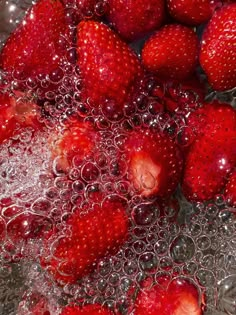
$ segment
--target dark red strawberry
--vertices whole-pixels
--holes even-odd
[[[236,87],[236,69],[235,64],[236,52],[235,48],[236,42],[235,30],[236,26],[236,2],[223,7],[215,12],[204,31],[201,43],[201,48],[199,57],[200,63],[206,74],[209,82],[213,89],[222,91]]]
[[[193,76],[187,80],[160,80],[159,78],[155,78],[155,82],[154,87],[151,94],[153,97],[157,97],[162,104],[163,104],[164,108],[173,114],[179,113],[184,115],[198,108],[201,103],[204,99],[205,95],[204,87],[197,77]]]
[[[49,74],[59,66],[66,51],[66,43],[63,39],[62,35],[65,35],[67,28],[64,9],[60,0],[55,0],[51,1],[45,0],[39,0],[29,11],[24,19],[14,32],[10,36],[5,45],[0,56],[0,65],[3,70],[11,73],[14,69],[14,77],[21,79],[30,76],[34,77],[41,74]]]
[[[236,170],[234,170],[230,175],[228,179],[228,181],[225,188],[225,194],[224,194],[228,203],[233,206],[236,207]]]
[[[52,251],[48,253],[48,257],[44,256],[41,260],[43,267],[47,269],[57,281],[65,283],[72,283],[87,274],[93,271],[96,267],[96,263],[105,256],[115,254],[123,244],[127,238],[128,234],[128,219],[124,205],[120,200],[112,200],[108,198],[104,201],[100,200],[100,204],[95,206],[94,209],[89,209],[86,205],[80,209],[78,209],[71,215],[67,221],[67,225],[70,230],[70,235],[60,236],[52,245],[50,238],[46,245],[49,251],[51,247]],[[52,235],[54,238],[56,235]]]
[[[148,0],[148,3],[141,0],[133,0],[129,1],[125,0],[108,0],[108,11],[107,16],[112,25],[125,40],[131,41],[142,37],[151,31],[158,29],[161,25],[164,19],[165,12],[164,1],[162,0]]]
[[[199,108],[190,114],[187,118],[187,125],[192,129],[194,133],[196,138],[198,138],[203,135],[211,132],[216,132],[219,130],[225,131],[236,130],[236,112],[233,107],[228,104],[224,103],[220,103],[216,100],[211,103],[205,103]]]
[[[31,127],[35,130],[39,130],[43,128],[43,123],[39,122],[40,114],[39,107],[31,101],[24,100],[23,94],[15,90],[15,96],[11,96],[7,93],[0,92],[0,145],[4,140],[8,139],[18,132],[22,128]]]
[[[126,102],[131,98],[135,90],[140,84],[143,74],[142,68],[137,56],[109,27],[104,24],[93,21],[82,21],[78,26],[78,44],[77,42],[78,64],[82,81],[82,100],[86,101],[92,106],[102,108],[110,117],[115,117],[122,113]]]
[[[145,282],[137,297],[134,313],[134,315],[202,315],[201,296],[195,284],[194,284],[185,278],[176,278],[171,281],[168,276],[161,276],[157,278],[157,283],[151,286],[147,280]]]
[[[145,129],[138,129],[133,131],[129,134],[124,142],[124,155],[127,162],[127,175],[129,180],[136,191],[143,197],[157,196],[160,197],[170,196],[176,188],[181,178],[182,170],[182,158],[177,146],[174,141],[173,141],[166,135]]]
[[[79,306],[68,306],[64,307],[60,315],[110,315],[114,314],[112,311],[105,307],[98,304],[89,304],[81,307]],[[119,313],[115,313],[118,315],[119,315]]]
[[[35,213],[28,211],[26,211],[21,213],[16,216],[12,216],[12,218],[8,218],[7,223],[7,237],[16,244],[29,239],[39,238],[44,236],[48,231],[51,231],[52,227],[52,223],[50,219],[49,219],[45,216],[39,215]]]
[[[142,60],[145,67],[149,70],[166,79],[185,79],[193,73],[197,64],[198,48],[198,41],[197,36],[194,31],[187,27],[176,24],[169,24],[171,25],[166,25],[151,36],[146,42],[142,51]]]
[[[67,8],[72,9],[73,7],[73,11],[68,10],[68,15],[72,17],[73,17],[75,13],[76,13],[78,21],[85,19],[94,18],[97,16],[102,16],[106,7],[106,3],[101,2],[103,1],[95,0],[62,0],[62,1],[66,7]]]
[[[232,170],[236,163],[236,131],[220,129],[218,130],[213,129],[213,132],[210,131],[196,140],[191,146],[187,156],[184,169],[183,182],[182,186],[185,197],[190,200],[198,201],[202,201],[211,199],[223,189],[227,181],[228,176]]]
[[[167,0],[167,5],[170,15],[176,20],[181,23],[194,26],[199,25],[208,21],[211,17],[213,13],[214,7],[211,0],[185,0],[181,1],[175,0]]]

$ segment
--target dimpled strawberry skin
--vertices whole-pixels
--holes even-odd
[[[146,42],[142,51],[142,60],[145,67],[150,71],[155,73],[161,77],[167,79],[185,79],[193,72],[197,64],[198,44],[198,40],[194,31],[187,27],[176,24],[169,24],[171,25],[166,25],[151,36]]]
[[[213,89],[221,91],[230,89],[236,87],[236,48],[235,50],[236,40],[235,32],[236,26],[236,2],[223,7],[215,12],[204,31],[201,44],[201,48],[199,57],[200,63],[207,76],[209,82]]]
[[[211,1],[209,0],[167,0],[167,5],[170,15],[175,19],[180,22],[184,24],[190,25],[192,26],[199,25],[208,21],[213,13],[213,9],[211,5]]]
[[[148,3],[142,0],[133,0],[129,1],[125,0],[108,0],[108,11],[107,16],[112,25],[123,38],[129,41],[138,39],[147,34],[151,31],[158,29],[161,25],[163,21],[165,14],[164,0],[148,0]],[[129,23],[126,23],[128,19]]]
[[[110,110],[115,112],[122,111],[125,103],[134,91],[136,86],[140,84],[143,72],[140,62],[134,52],[129,48],[127,44],[120,39],[116,33],[112,31],[109,27],[102,23],[91,21],[82,21],[78,26],[78,40],[77,44],[78,64],[82,80],[82,99],[89,102],[93,106],[97,107],[102,106],[108,106]]]
[[[65,35],[66,31],[66,22],[64,9],[62,3],[58,0],[51,1],[45,0],[39,0],[28,12],[25,18],[16,30],[11,34],[4,47],[0,56],[0,66],[4,71],[11,72],[13,68],[18,77],[23,78],[26,76],[35,76],[41,74],[48,74],[59,66],[62,57],[65,55],[66,51],[65,42],[63,46],[60,42],[61,38],[61,34]]]

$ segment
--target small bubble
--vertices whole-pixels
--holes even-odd
[[[154,249],[155,251],[158,256],[161,255],[163,255],[167,253],[168,249],[169,249],[168,244],[167,242],[163,240],[160,240],[155,244]]]
[[[197,245],[200,250],[204,250],[208,249],[211,245],[211,242],[209,238],[205,236],[202,236],[198,238],[197,241]]]
[[[195,245],[193,239],[186,235],[178,235],[173,241],[170,248],[170,254],[173,260],[177,263],[183,263],[189,260],[194,256],[195,250]]]
[[[155,223],[159,212],[159,209],[151,204],[144,204],[144,203],[134,207],[134,208],[131,215],[134,221],[137,225],[150,225]]]
[[[215,280],[216,280],[213,272],[209,270],[205,269],[201,269],[196,272],[196,276],[200,284],[204,286],[205,287],[210,287],[215,285]]]
[[[139,258],[139,265],[142,271],[152,273],[156,271],[157,266],[158,262],[156,257],[154,253],[150,252],[144,252]]]

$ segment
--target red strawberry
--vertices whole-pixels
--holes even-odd
[[[161,25],[163,21],[165,13],[164,2],[163,0],[148,0],[148,3],[141,0],[133,0],[129,1],[125,0],[108,0],[108,11],[107,16],[112,25],[125,40],[131,41],[140,38],[145,35],[149,32],[158,29]]]
[[[149,286],[146,279],[144,286],[138,295],[135,307],[134,315],[199,315],[203,314],[199,292],[195,285],[188,280],[184,278],[177,278],[170,281],[170,278],[166,276],[162,276],[157,278],[157,283],[153,286]]]
[[[61,315],[110,315],[114,314],[114,313],[107,308],[98,304],[89,304],[81,307],[79,306],[66,306],[62,311],[60,314]],[[119,315],[117,312],[116,314]]]
[[[25,101],[21,92],[15,91],[15,97],[11,96],[7,93],[0,93],[0,144],[5,140],[10,138],[21,128],[31,127],[35,130],[43,129],[43,124],[39,122],[39,109],[37,105],[32,102]]]
[[[105,199],[100,205],[96,205],[93,210],[89,209],[85,206],[73,213],[67,221],[67,225],[70,230],[69,236],[61,236],[52,245],[49,238],[47,246],[53,250],[48,257],[42,257],[42,266],[48,269],[57,281],[65,283],[73,283],[78,279],[91,272],[96,268],[96,263],[105,256],[115,254],[126,240],[128,233],[128,218],[123,203],[118,200]],[[81,211],[86,212],[82,215]]]
[[[21,79],[27,76],[36,76],[40,74],[49,74],[59,66],[66,51],[66,45],[63,41],[62,35],[65,35],[67,29],[64,10],[62,3],[58,0],[48,1],[50,0],[39,0],[29,11],[24,19],[15,31],[11,35],[7,41],[2,51],[0,58],[0,65],[4,71],[11,72],[14,68],[14,75]]]
[[[93,124],[88,121],[82,121],[75,118],[71,118],[64,123],[62,130],[58,128],[54,130],[49,138],[49,144],[51,151],[52,155],[52,159],[56,159],[55,162],[55,166],[59,167],[61,171],[65,171],[69,169],[73,164],[76,168],[81,165],[90,157],[95,150],[97,143],[99,139],[99,135],[96,131]]]
[[[236,130],[236,112],[233,107],[228,104],[221,104],[216,100],[211,103],[204,103],[202,107],[199,108],[190,114],[187,118],[187,124],[194,132],[197,138],[205,134],[219,130],[225,131]]]
[[[194,31],[187,27],[176,24],[169,24],[171,25],[166,25],[151,36],[146,42],[142,51],[142,60],[145,67],[149,70],[166,79],[174,78],[175,79],[184,79],[193,73],[197,63],[198,49],[198,41],[197,36]]]
[[[86,101],[93,106],[100,107],[107,112],[110,116],[115,117],[122,112],[126,101],[128,101],[136,89],[140,84],[140,80],[142,79],[143,71],[137,56],[109,27],[104,24],[93,21],[82,21],[78,26],[78,64],[82,80],[82,100]]]
[[[194,25],[199,25],[208,21],[211,17],[213,13],[214,7],[211,0],[185,0],[181,1],[175,0],[167,0],[167,5],[170,15],[176,20],[184,24],[191,25],[196,26]]]
[[[131,131],[124,143],[124,155],[127,162],[127,171],[129,180],[140,195],[144,197],[156,196],[163,197],[171,195],[176,188],[180,180],[182,172],[182,158],[177,146],[168,136],[163,134],[144,129],[140,129]]]
[[[229,130],[229,131],[219,129],[208,133],[195,140],[195,141],[191,146],[187,156],[184,169],[183,182],[182,186],[185,197],[190,200],[198,201],[202,201],[211,199],[223,189],[226,183],[227,177],[236,163],[236,131]]]
[[[204,31],[201,44],[201,48],[199,57],[200,63],[206,74],[209,82],[213,89],[218,90],[227,90],[236,87],[236,69],[235,65],[236,53],[235,47],[236,43],[235,28],[236,30],[236,2],[223,7],[215,12]]]
[[[229,203],[231,205],[235,207],[236,207],[236,170],[234,170],[230,175],[228,179],[228,181],[225,188],[225,195],[226,199]]]

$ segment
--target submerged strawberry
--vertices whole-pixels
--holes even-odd
[[[182,159],[181,154],[175,142],[170,139],[168,135],[163,134],[144,129],[138,129],[131,132],[130,133],[124,143],[124,155],[127,162],[127,176],[132,185],[139,194],[143,197],[157,196],[162,197],[170,196],[176,188],[181,178],[182,170]]]
[[[0,67],[5,71],[10,73],[14,70],[14,77],[21,79],[27,77],[34,77],[41,74],[49,74],[59,66],[66,51],[66,44],[61,35],[65,35],[67,28],[64,9],[60,0],[55,0],[51,1],[45,0],[39,0],[28,12],[25,18],[17,28],[10,36],[3,49],[0,56]]]
[[[79,306],[68,306],[64,307],[60,315],[100,315],[110,315],[114,314],[112,311],[105,307],[98,304],[89,304],[81,307]],[[119,315],[118,313],[115,314]]]
[[[197,64],[198,48],[198,41],[196,33],[191,28],[176,24],[169,24],[171,25],[166,25],[151,36],[146,42],[142,51],[142,60],[145,67],[149,70],[166,79],[185,79],[193,73]]]
[[[162,276],[157,278],[157,284],[151,287],[147,285],[147,279],[144,287],[138,294],[134,312],[134,315],[202,315],[201,297],[199,292],[195,285],[184,278],[177,278],[172,280],[172,282],[168,276]]]
[[[7,93],[0,92],[0,144],[5,140],[7,140],[17,133],[20,129],[30,127],[34,130],[39,130],[43,128],[43,123],[40,122],[40,114],[39,107],[31,101],[24,100],[22,93],[15,91],[15,96],[11,95],[11,96]]]
[[[69,218],[66,223],[70,230],[70,235],[60,237],[51,245],[50,238],[46,245],[53,250],[48,257],[44,256],[41,260],[42,266],[47,269],[57,281],[65,283],[73,283],[80,278],[86,275],[94,270],[98,261],[105,256],[115,254],[127,239],[128,233],[128,219],[124,205],[121,201],[108,199],[103,201],[101,204],[95,206],[94,209],[87,209],[86,205],[80,209],[77,209]],[[81,211],[86,212],[82,215]]]
[[[139,87],[143,74],[142,68],[137,56],[109,27],[104,24],[93,21],[82,21],[78,26],[78,43],[77,41],[78,64],[82,81],[82,92],[81,96],[83,101],[87,101],[91,106],[102,108],[109,116],[114,117],[122,113],[126,102],[130,100],[137,87]]]
[[[204,135],[195,140],[195,141],[191,146],[185,161],[183,180],[182,186],[185,197],[190,200],[197,201],[202,201],[211,199],[223,189],[226,183],[228,174],[229,175],[236,163],[236,130],[224,130],[219,129]]]
[[[149,32],[158,29],[161,25],[164,19],[165,11],[164,4],[164,0],[148,0],[148,3],[141,0],[130,0],[132,1],[122,0],[117,1],[115,0],[108,0],[108,10],[107,14],[108,18],[112,25],[118,32],[123,38],[129,41],[134,40],[140,38],[145,35]],[[129,23],[126,22],[129,21]]]
[[[230,175],[228,179],[228,181],[225,188],[225,192],[224,194],[228,203],[233,206],[236,207],[236,170],[234,170]]]
[[[93,124],[89,121],[83,121],[76,118],[71,118],[64,122],[63,128],[55,128],[51,133],[49,140],[49,148],[50,146],[52,160],[56,159],[54,164],[58,171],[68,171],[70,167],[76,167],[80,166],[91,157],[95,150],[99,136]]]
[[[221,91],[231,89],[236,86],[236,69],[235,64],[236,52],[235,48],[236,40],[235,32],[236,24],[236,2],[223,7],[215,12],[204,31],[201,44],[201,48],[199,57],[201,65],[207,76],[209,82],[213,89]]]

